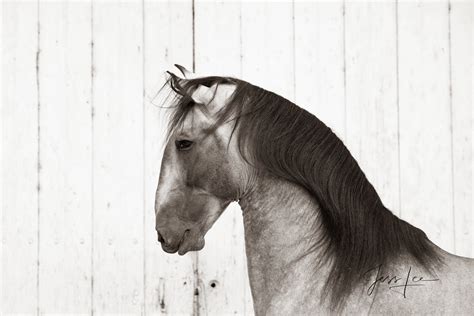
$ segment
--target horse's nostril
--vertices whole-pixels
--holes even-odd
[[[164,239],[160,233],[161,232],[157,232],[158,234],[158,240],[160,243],[164,243]]]

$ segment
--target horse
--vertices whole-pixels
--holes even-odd
[[[242,208],[250,286],[256,315],[365,314],[474,314],[474,260],[450,254],[431,242],[423,231],[400,219],[385,207],[376,191],[342,141],[318,118],[279,95],[236,78],[219,76],[197,76],[177,64],[182,76],[170,72],[166,85],[172,95],[172,110],[156,193],[155,208],[157,238],[165,252],[183,255],[190,251],[200,251],[205,245],[204,236],[230,203],[236,200]]]

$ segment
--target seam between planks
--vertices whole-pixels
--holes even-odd
[[[398,0],[395,3],[395,30],[396,34],[395,38],[396,42],[396,97],[397,119],[397,136],[398,170],[398,214],[401,219],[402,215],[402,207],[401,186],[401,158],[400,125],[400,106],[399,91],[400,93],[399,84],[399,31],[398,16],[399,18],[398,9],[398,5],[399,3]]]
[[[40,201],[41,179],[40,180],[41,172],[41,151],[40,147],[41,141],[41,134],[40,136],[41,128],[40,124],[41,118],[41,111],[40,88],[40,64],[39,66],[40,58],[40,4],[39,0],[37,0],[37,45],[35,65],[36,65],[36,77],[37,99],[37,247],[36,278],[36,285],[37,315],[41,314],[40,313],[40,294],[39,290],[40,286],[40,218],[41,208]]]
[[[94,228],[95,194],[94,178],[95,174],[94,165],[95,157],[94,152],[95,148],[94,137],[94,117],[95,113],[94,104],[94,19],[93,0],[91,0],[90,7],[90,17],[91,21],[90,36],[91,40],[90,45],[90,74],[91,78],[90,95],[90,103],[91,125],[91,195],[91,208],[90,212],[91,220],[90,224],[91,232],[91,258],[90,263],[91,275],[90,288],[91,286],[90,301],[90,314],[94,315],[94,245]]]
[[[195,58],[195,0],[192,0],[192,69],[194,73],[196,71]]]
[[[454,190],[455,186],[454,175],[454,150],[453,119],[453,111],[452,88],[452,53],[451,30],[451,3],[452,2],[448,1],[448,12],[447,10],[448,18],[448,28],[447,32],[448,40],[448,62],[449,98],[449,102],[450,122],[449,120],[450,128],[450,142],[451,174],[451,188],[452,210],[452,216],[453,248],[455,254],[457,252],[456,245],[456,218],[455,209],[456,211],[455,203]]]
[[[343,35],[342,33],[343,39],[343,48],[342,46],[343,52],[343,71],[344,101],[344,131],[343,133],[344,137],[344,141],[347,142],[347,92],[346,85],[347,81],[346,66],[346,16],[346,2],[347,1],[343,0],[342,5],[342,17]]]
[[[142,0],[141,5],[142,3],[142,142],[142,156],[143,154],[142,163],[142,190],[143,198],[142,196],[143,204],[143,224],[142,222],[143,230],[142,246],[143,256],[143,292],[142,311],[145,316],[146,314],[146,284],[147,278],[146,271],[146,245],[145,241],[146,235],[146,188],[146,132],[145,109],[145,81],[146,77],[145,70],[145,7],[145,2],[146,1]]]
[[[293,79],[292,77],[293,83],[293,102],[297,103],[296,102],[296,52],[296,41],[295,36],[296,38],[295,21],[295,0],[293,0],[292,3],[292,51],[293,57],[292,55],[293,65],[292,63],[293,71]]]

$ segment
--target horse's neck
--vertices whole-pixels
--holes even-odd
[[[322,254],[318,248],[308,251],[314,243],[315,238],[319,238],[319,208],[315,200],[302,188],[289,182],[272,178],[266,178],[259,181],[253,190],[240,200],[240,204],[243,210],[246,248],[250,282],[256,313],[263,314],[275,312],[281,313],[298,311],[300,307],[311,308],[319,307],[319,300],[327,269],[324,263],[319,265],[315,264]]]
[[[321,301],[323,288],[329,271],[331,260],[315,242],[321,238],[320,208],[316,200],[301,187],[286,181],[273,178],[259,179],[258,184],[240,200],[244,219],[246,249],[248,261],[249,276],[256,315],[272,314],[286,315],[293,314],[327,314],[332,311],[327,300]],[[368,279],[368,284],[360,284],[352,290],[352,294],[347,298],[344,313],[368,313],[369,310],[382,312],[391,311],[391,305],[406,301],[400,299],[400,293],[393,291],[386,284],[375,286],[373,296],[367,293],[379,276],[379,271],[375,270],[364,276]],[[431,275],[410,257],[400,254],[399,258],[384,266],[383,276],[408,278],[410,271],[419,279],[421,275],[425,279],[441,278],[444,272],[439,271],[439,275]],[[431,295],[429,291],[425,292],[412,290],[410,294],[412,298],[422,301],[427,299],[422,295]],[[431,283],[426,283],[424,287],[428,288]],[[446,260],[450,259],[444,255]]]

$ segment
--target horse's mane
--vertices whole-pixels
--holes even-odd
[[[265,170],[274,175],[303,186],[319,202],[324,239],[314,240],[314,249],[323,245],[325,253],[333,259],[324,292],[328,293],[332,306],[340,306],[359,282],[364,273],[402,255],[409,255],[429,271],[441,260],[424,232],[397,217],[384,206],[379,196],[353,157],[340,139],[326,125],[313,115],[282,97],[241,80],[227,77],[210,77],[188,80],[180,79],[172,75],[168,82],[170,86],[178,95],[169,125],[170,134],[181,122],[194,105],[190,95],[198,85],[211,86],[215,84],[233,83],[237,87],[232,97],[219,112],[216,126],[230,120],[235,120],[240,151],[245,159],[259,169]]]

